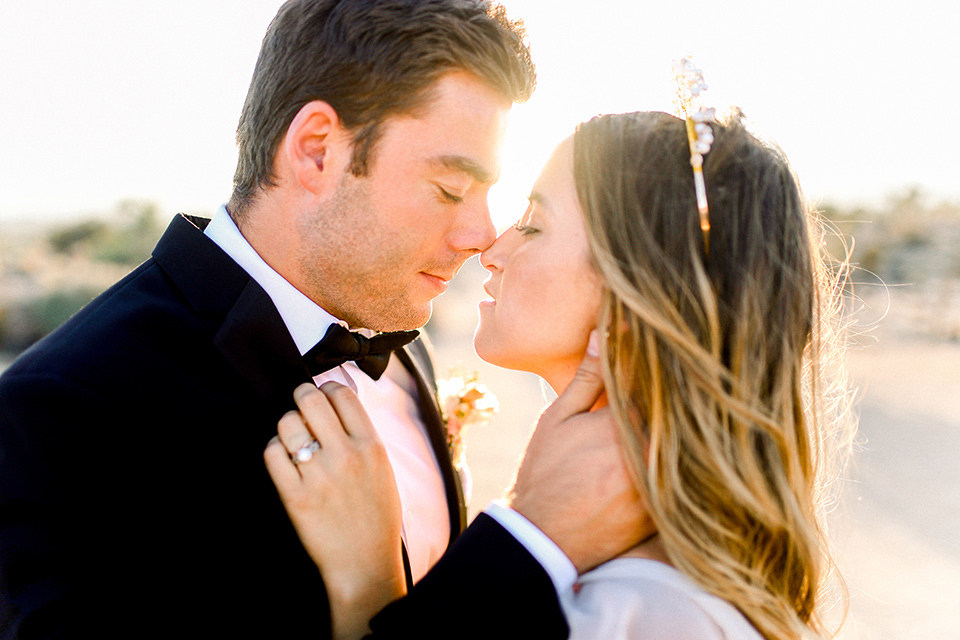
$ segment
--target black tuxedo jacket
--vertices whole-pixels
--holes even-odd
[[[177,216],[148,261],[23,355],[0,379],[0,638],[223,637],[297,638],[329,636],[329,616],[322,579],[297,539],[265,468],[261,455],[282,414],[293,407],[292,390],[310,377],[287,330],[267,294],[197,227],[205,222]],[[522,614],[528,625],[506,625],[516,637],[566,637],[566,627],[547,575],[526,551],[491,519],[481,516],[410,596],[389,607],[374,622],[376,637],[486,637],[497,629],[493,611],[501,621]],[[453,541],[462,530],[464,510],[436,407],[431,366],[416,342],[400,356],[419,382],[423,416],[445,475]]]

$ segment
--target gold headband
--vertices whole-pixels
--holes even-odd
[[[709,152],[714,139],[713,133],[709,123],[716,122],[716,112],[714,108],[704,108],[700,95],[709,88],[704,81],[702,71],[694,65],[691,59],[684,58],[674,63],[674,75],[677,85],[677,95],[676,104],[679,117],[684,118],[691,157],[690,161],[693,171],[701,229],[703,234],[705,251],[709,255],[709,234],[710,228],[709,211],[703,174],[703,156]]]

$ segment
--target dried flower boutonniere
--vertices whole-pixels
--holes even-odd
[[[463,436],[467,426],[485,424],[499,409],[498,401],[485,385],[478,382],[478,377],[475,372],[470,378],[458,374],[444,380],[438,380],[438,393],[442,415],[447,431],[447,441],[454,466],[459,469],[465,466],[465,453],[463,443]]]

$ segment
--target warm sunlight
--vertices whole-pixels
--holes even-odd
[[[797,5],[744,0],[718,5],[701,0],[678,5],[627,0],[587,3],[571,0],[506,0],[511,15],[525,19],[539,74],[539,87],[529,103],[516,108],[506,151],[503,183],[491,198],[498,226],[519,215],[510,203],[522,198],[552,147],[579,122],[599,113],[648,109],[671,110],[671,61],[691,54],[705,73],[716,104],[736,104],[787,150],[810,197],[835,202],[875,202],[912,184],[939,198],[960,198],[949,165],[960,134],[948,126],[936,138],[895,123],[929,111],[932,86],[941,105],[960,102],[956,83],[944,83],[938,60],[952,60],[952,3],[931,0],[911,3],[909,9],[877,6],[864,13],[855,0],[815,1]],[[164,211],[210,212],[228,196],[235,160],[233,133],[262,34],[280,3],[276,0],[253,0],[239,5],[217,0],[181,0],[140,6],[134,14],[119,0],[53,5],[11,0],[0,5],[0,86],[4,87],[0,161],[4,197],[0,205],[0,220],[104,211],[127,196],[158,201]],[[896,47],[877,34],[896,34]]]

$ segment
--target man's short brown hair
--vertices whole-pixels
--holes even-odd
[[[295,114],[309,101],[322,100],[333,106],[345,128],[353,134],[354,150],[350,169],[354,175],[366,175],[382,121],[391,116],[413,112],[429,99],[428,88],[441,76],[456,69],[471,72],[512,101],[521,103],[530,97],[535,85],[535,71],[526,42],[522,22],[509,20],[503,7],[484,0],[290,0],[282,6],[266,32],[237,130],[239,154],[230,213],[241,218],[260,189],[274,185],[273,164],[275,152]]]

